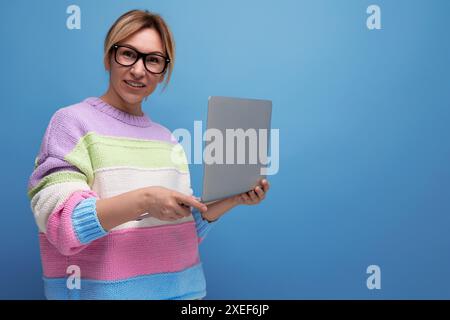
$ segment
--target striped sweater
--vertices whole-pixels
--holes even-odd
[[[96,201],[147,186],[162,186],[192,196],[188,164],[173,159],[186,159],[185,153],[168,129],[154,122],[147,116],[135,116],[119,110],[96,97],[90,97],[79,103],[58,110],[51,119],[44,136],[28,186],[28,193],[39,232],[39,237],[45,294],[48,299],[197,299],[206,296],[205,281],[198,246],[213,224],[203,220],[199,211],[193,210],[192,215],[173,221],[164,221],[151,217],[136,221],[129,221],[106,232],[99,222],[96,212]],[[72,285],[78,273],[72,274],[73,267],[79,272],[79,285]]]

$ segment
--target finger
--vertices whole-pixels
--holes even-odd
[[[170,213],[166,215],[166,218],[170,221],[176,220],[181,218],[181,216],[178,216],[175,211],[170,210],[169,212]]]
[[[181,218],[189,216],[191,213],[190,208],[186,206],[181,206],[177,204],[174,207],[176,215],[180,217]]]
[[[172,221],[177,219],[178,218],[174,215],[168,212],[166,213],[160,212],[160,213],[156,218],[163,221]]]
[[[182,217],[177,214],[177,210],[178,204],[175,202],[171,203],[169,203],[164,207],[161,210],[161,215],[166,218],[170,220],[173,220],[178,219]]]
[[[263,200],[265,196],[265,194],[263,190],[262,191],[261,187],[257,186],[255,189],[256,193],[261,201],[262,200]]]
[[[205,205],[197,200],[196,199],[195,197],[187,196],[183,194],[177,192],[175,195],[175,197],[178,203],[180,203],[180,202],[188,206],[194,207],[195,208],[202,212],[205,212],[207,209],[206,205]]]
[[[257,202],[258,200],[258,198],[253,190],[251,191],[248,192],[248,193],[252,202]]]
[[[186,211],[186,209],[189,214],[191,213],[191,207],[183,203],[177,203],[175,202],[176,205],[182,208],[183,211]]]
[[[268,181],[265,179],[263,179],[262,182],[262,186],[265,193],[269,190],[270,186]]]
[[[243,193],[242,195],[241,193],[241,197],[244,203],[248,203],[252,201],[251,200],[248,194],[247,193]]]

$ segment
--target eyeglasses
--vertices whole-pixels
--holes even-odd
[[[147,71],[153,74],[162,74],[166,69],[169,62],[170,64],[170,59],[160,54],[156,53],[152,53],[146,54],[142,53],[131,47],[124,45],[118,45],[116,44],[111,47],[115,52],[115,61],[120,65],[129,67],[135,64],[138,60],[142,58],[145,67]]]

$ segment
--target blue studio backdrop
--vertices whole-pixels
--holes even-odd
[[[446,0],[348,0],[263,0],[212,0],[116,1],[58,0],[33,1],[1,1],[1,101],[2,177],[0,228],[0,299],[44,299],[37,231],[26,193],[27,182],[45,130],[51,116],[57,109],[106,92],[109,77],[102,64],[103,40],[110,25],[123,13],[132,9],[146,9],[160,13],[171,26],[177,44],[177,56],[173,78],[165,91],[155,92],[144,104],[144,110],[151,118],[172,130],[186,128],[192,131],[194,120],[206,120],[207,97],[213,95],[269,99],[273,101],[272,127],[280,130],[279,172],[269,178],[272,187],[262,205],[238,207],[221,218],[200,246],[207,282],[207,299],[450,299],[450,293],[450,144],[450,48],[448,19],[450,2]],[[67,28],[67,7],[77,5],[81,11],[79,29]],[[194,193],[200,196],[202,185],[202,165],[191,164]],[[368,266],[378,266],[379,288],[368,287]],[[378,27],[372,25],[370,5],[378,7]]]

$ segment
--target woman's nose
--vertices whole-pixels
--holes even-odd
[[[145,72],[146,72],[144,64],[143,59],[139,59],[131,68],[131,73],[135,76],[140,78],[141,77],[145,76]]]

